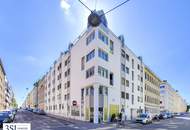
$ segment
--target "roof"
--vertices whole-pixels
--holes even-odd
[[[4,74],[5,75],[6,75],[3,65],[1,58],[0,59],[0,65],[2,69],[2,71]]]

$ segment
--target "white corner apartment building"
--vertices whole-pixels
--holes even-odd
[[[121,110],[125,111],[128,120],[136,118],[138,114],[144,111],[144,74],[144,65],[141,57],[137,57],[124,43],[124,39],[122,36],[118,37],[107,27],[107,22],[105,23],[101,23],[99,26],[95,27],[88,26],[85,32],[81,34],[74,43],[69,45],[68,51],[61,53],[59,58],[54,63],[46,75],[46,79],[45,100],[46,112],[52,114],[85,121],[90,121],[97,123],[101,120],[106,122],[110,120],[113,114],[117,115]],[[104,17],[104,22],[107,20]]]

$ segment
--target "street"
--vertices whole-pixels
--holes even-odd
[[[78,129],[83,130],[88,130],[86,129],[94,130],[98,129],[99,130],[121,130],[125,129],[130,130],[189,130],[190,128],[190,116],[189,114],[184,116],[177,117],[170,119],[163,120],[156,122],[151,123],[153,124],[143,125],[135,123],[126,123],[125,127],[119,127],[115,124],[95,124],[86,122],[78,121],[72,121],[74,122],[67,121],[63,119],[60,119],[47,116],[34,114],[34,113],[26,111],[19,111],[17,114],[14,122],[17,123],[31,123],[32,129],[33,130],[74,130]]]
[[[38,115],[28,111],[19,111],[16,116],[14,122],[17,123],[31,123],[31,129],[34,130],[59,130],[66,129],[71,130],[74,128],[67,126],[69,125],[73,126],[72,125],[65,121],[64,120],[56,119],[46,116],[42,115]]]
[[[26,111],[19,111],[17,114],[14,122],[17,123],[31,123],[32,129],[33,130],[77,130],[75,129],[82,130],[88,130],[86,129],[93,130],[97,130],[95,129],[102,130],[116,130],[114,129],[121,130],[125,129],[130,130],[189,130],[190,128],[190,115],[188,115],[177,117],[170,119],[163,120],[156,122],[151,123],[153,124],[144,125],[133,123],[126,123],[125,127],[120,127],[115,124],[96,124],[85,122],[80,121],[76,121],[70,122],[63,119],[54,118],[52,117],[34,114],[34,113]]]

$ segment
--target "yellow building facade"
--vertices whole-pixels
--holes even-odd
[[[159,77],[157,76],[156,75],[153,71],[146,66],[144,67],[145,75],[145,112],[150,113],[154,115],[159,114],[160,112],[160,87],[161,81]]]

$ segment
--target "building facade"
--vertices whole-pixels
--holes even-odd
[[[5,96],[6,84],[5,77],[6,79],[6,74],[4,69],[3,64],[0,58],[0,110],[4,110],[6,108],[5,101]]]
[[[46,80],[45,75],[40,81],[39,79],[38,85],[37,89],[38,87],[38,94],[37,92],[38,96],[38,106],[37,107],[42,110],[45,110],[45,92],[46,84]]]
[[[46,112],[53,114],[81,120],[90,121],[97,123],[101,120],[105,121],[109,121],[112,115],[120,113],[122,109],[126,113],[127,119],[132,119],[136,118],[138,114],[144,111],[144,65],[141,57],[137,57],[124,43],[124,40],[122,36],[118,37],[107,27],[102,24],[96,28],[88,27],[87,29],[74,43],[69,45],[68,51],[61,53],[60,57],[53,64],[46,76],[47,82],[47,89],[45,90]]]
[[[5,109],[9,109],[13,108],[13,102],[14,94],[12,88],[7,80],[6,79],[6,83],[5,94]]]
[[[187,105],[184,99],[179,95],[178,91],[177,91],[165,80],[161,83],[160,87],[160,91],[161,97],[160,107],[161,111],[172,112],[185,112],[187,108]]]
[[[47,113],[85,121],[89,121],[97,123],[101,120],[105,122],[109,121],[113,115],[118,115],[121,111],[124,112],[128,120],[135,119],[141,112],[149,112],[157,115],[161,109],[167,111],[174,112],[173,108],[180,109],[176,107],[174,96],[177,98],[176,93],[170,86],[166,87],[163,82],[160,86],[161,81],[158,76],[143,63],[142,58],[137,56],[125,45],[125,41],[123,36],[116,36],[107,26],[107,21],[105,17],[101,17],[101,22],[99,26],[93,28],[88,22],[88,27],[74,42],[69,44],[68,49],[58,57],[43,78],[35,84],[33,89],[29,94],[24,104],[27,107],[44,109]],[[183,104],[179,97],[178,102]],[[165,91],[161,88],[167,89]]]
[[[154,115],[158,115],[160,112],[160,87],[161,81],[159,77],[157,76],[156,75],[151,69],[146,66],[144,67],[145,75],[145,112],[150,113]]]

